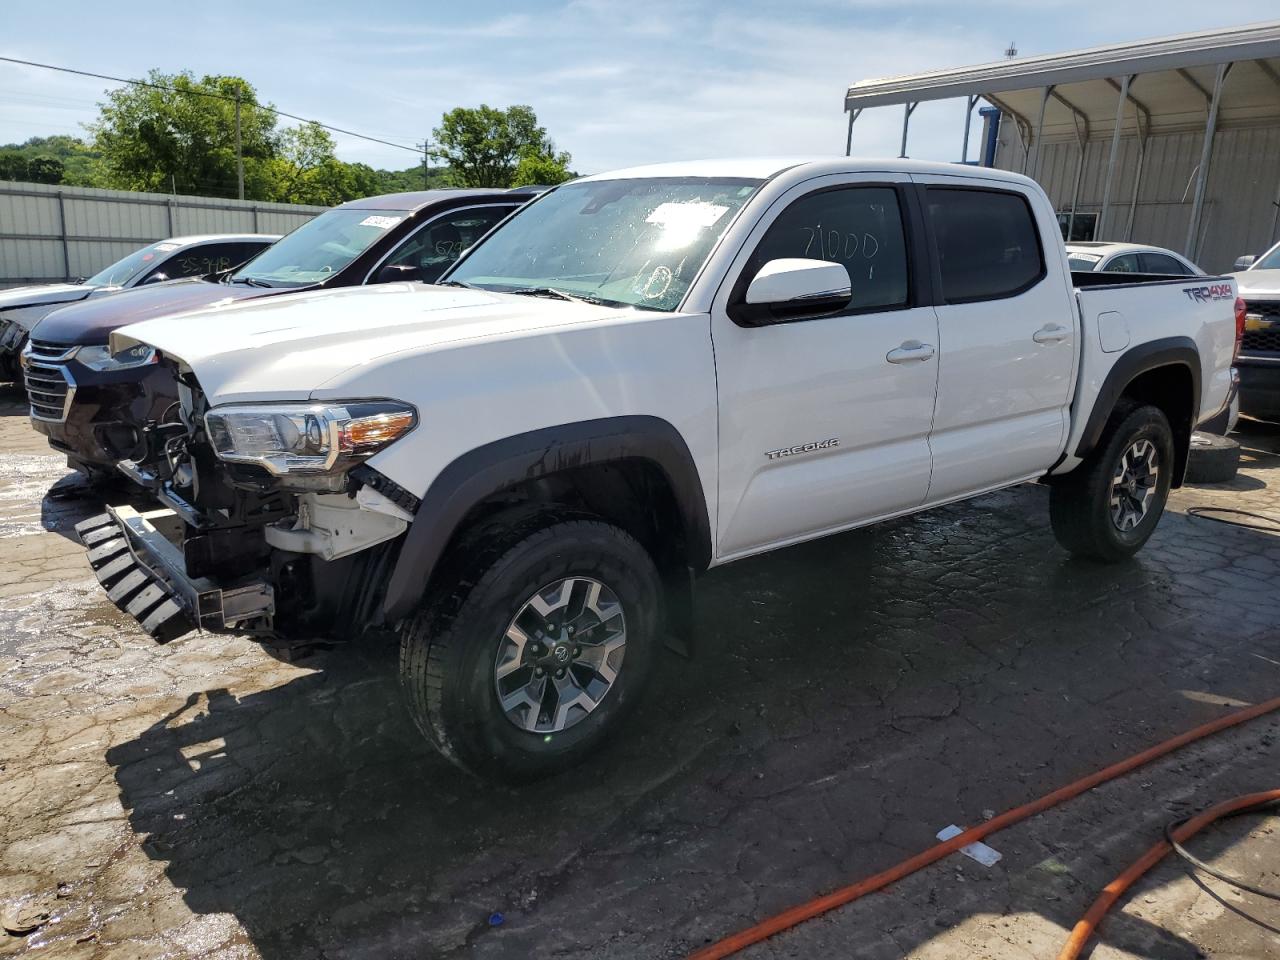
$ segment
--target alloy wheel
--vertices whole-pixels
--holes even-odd
[[[622,606],[614,592],[601,582],[587,577],[568,577],[545,586],[523,603],[500,640],[495,661],[494,680],[499,702],[508,720],[525,732],[550,734],[563,732],[585,719],[614,687],[625,656],[626,626]]]
[[[1111,518],[1117,529],[1124,532],[1134,529],[1145,519],[1151,507],[1159,480],[1159,457],[1155,444],[1148,439],[1139,439],[1129,446],[1120,459],[1111,482],[1110,495]]]

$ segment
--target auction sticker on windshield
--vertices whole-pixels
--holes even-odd
[[[646,218],[647,222],[663,226],[672,226],[705,228],[715,224],[728,209],[727,206],[714,204],[703,201],[665,202],[656,207]]]
[[[399,223],[403,218],[377,215],[372,215],[360,221],[359,226],[370,226],[379,228],[384,230],[392,227]]]

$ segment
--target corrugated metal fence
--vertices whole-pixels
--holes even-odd
[[[323,207],[131,192],[0,181],[0,287],[67,280],[90,276],[145,244],[168,237],[215,233],[286,233],[328,208]]]

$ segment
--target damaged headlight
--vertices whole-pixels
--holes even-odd
[[[274,475],[338,473],[373,455],[413,429],[417,421],[415,408],[399,401],[354,401],[334,404],[274,404],[255,406],[231,406],[210,410],[204,417],[207,432],[217,456],[225,461],[260,465]]]
[[[80,363],[96,371],[103,372],[136,368],[157,362],[155,349],[145,344],[137,344],[112,355],[109,347],[104,345],[82,346],[76,351],[75,356]]]

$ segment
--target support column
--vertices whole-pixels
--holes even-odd
[[[1217,118],[1224,81],[1231,64],[1220,64],[1217,69],[1212,94],[1210,99],[1205,134],[1197,177],[1184,254],[1193,261],[1197,258],[1199,242],[1198,236],[1209,169],[1212,157],[1212,150],[1216,127]]]
[[[1134,78],[1134,75],[1126,75],[1121,82],[1115,118],[1115,124],[1105,176],[1102,203],[1098,219],[1095,239],[1106,239],[1106,224],[1123,123],[1123,113],[1130,86]]]
[[[856,109],[847,111],[849,115],[847,136],[846,143],[846,157],[851,155],[852,134],[854,122],[858,119],[862,111],[862,107]]]
[[[1149,131],[1144,132],[1142,128],[1141,113],[1135,105],[1135,123],[1138,145],[1138,154],[1134,185],[1129,207],[1129,213],[1124,236],[1124,242],[1131,242],[1133,228],[1136,215],[1136,205],[1138,201],[1145,167],[1145,154],[1146,142]]]
[[[1047,103],[1054,88],[1052,84],[1043,89],[1036,127],[1028,151],[1028,158],[1025,172],[1034,179],[1037,179],[1038,169],[1041,158],[1041,143]]]
[[[908,131],[910,118],[916,107],[918,106],[918,102],[904,104],[904,115],[902,133],[901,146],[899,158],[907,158],[907,153]]]
[[[63,191],[59,190],[56,194],[58,203],[59,221],[59,229],[64,265],[64,280],[69,281],[73,280],[70,269],[69,242],[66,217],[65,198]]]
[[[1071,205],[1069,213],[1067,231],[1065,239],[1068,243],[1072,242],[1072,234],[1077,211],[1083,170],[1085,163],[1085,154],[1087,142],[1083,137],[1078,139],[1079,154],[1073,187]]]
[[[971,118],[972,111],[978,100],[978,95],[970,95],[967,99],[967,103],[962,150],[961,163],[967,164],[968,147],[970,138]]]

